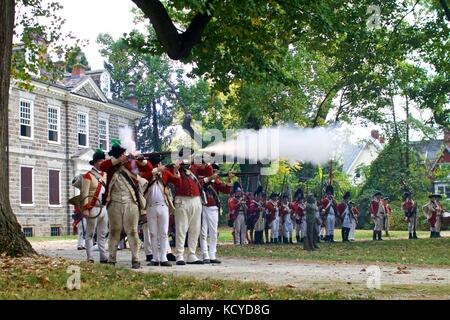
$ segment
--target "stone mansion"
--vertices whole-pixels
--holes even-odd
[[[66,203],[78,191],[70,185],[74,176],[90,169],[89,163],[96,148],[109,150],[111,139],[118,138],[119,128],[123,126],[135,127],[135,121],[145,116],[137,107],[136,97],[131,97],[125,102],[114,100],[110,90],[110,75],[106,70],[86,71],[83,66],[76,65],[71,74],[66,74],[63,80],[54,84],[33,80],[34,91],[29,92],[12,85],[10,89],[9,112],[9,156],[10,178],[9,184],[11,205],[26,236],[56,236],[71,233],[73,207]]]

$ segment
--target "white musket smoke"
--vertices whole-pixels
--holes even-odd
[[[235,157],[240,161],[247,159],[252,163],[259,161],[264,164],[281,159],[287,160],[292,163],[300,162],[305,163],[320,164],[324,164],[332,159],[336,159],[342,151],[344,144],[348,141],[348,137],[343,131],[336,127],[300,128],[293,126],[279,126],[281,127],[265,128],[257,131],[253,130],[243,130],[238,132],[226,140],[200,150],[207,153],[214,153],[217,155],[225,155],[228,162],[232,162]]]
[[[136,144],[133,138],[133,129],[127,126],[119,128],[119,138],[121,141],[121,146],[127,150],[125,151],[129,154],[135,154],[136,152]]]

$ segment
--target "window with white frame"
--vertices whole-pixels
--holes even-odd
[[[20,102],[20,136],[23,137],[32,139],[33,137],[33,131],[32,133],[33,127],[33,102],[29,100],[21,99]]]
[[[100,118],[98,122],[99,142],[99,148],[105,151],[108,150],[109,131],[108,124],[108,120],[106,119],[102,119]]]
[[[60,121],[59,108],[51,106],[49,106],[48,109],[48,141],[51,142],[59,142],[59,133]]]
[[[77,124],[78,144],[79,146],[86,147],[88,146],[88,117],[87,113],[78,112],[77,117]]]

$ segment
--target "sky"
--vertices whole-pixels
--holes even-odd
[[[89,44],[83,48],[90,65],[91,69],[102,69],[104,60],[101,56],[99,52],[100,47],[96,44],[96,39],[99,33],[108,33],[117,38],[130,31],[135,27],[133,23],[133,16],[130,10],[135,6],[133,2],[129,0],[59,0],[59,3],[64,7],[60,12],[62,16],[66,21],[63,30],[66,32],[70,31],[79,39],[85,39],[89,41]]]
[[[80,39],[85,39],[89,41],[88,45],[83,48],[90,66],[94,70],[103,68],[103,63],[104,59],[99,52],[100,46],[95,42],[98,34],[106,32],[117,38],[137,27],[133,24],[133,16],[130,10],[135,6],[132,1],[128,0],[59,0],[60,4],[64,7],[61,11],[61,15],[66,21],[63,30],[65,32],[72,32],[74,36]],[[353,141],[364,139],[370,136],[371,129],[382,129],[378,126],[374,125],[365,126],[352,124],[353,125],[344,125],[354,133]],[[396,98],[395,103],[399,119],[405,118],[401,100]],[[417,140],[422,137],[413,133],[412,136],[413,140]],[[185,68],[190,69],[190,65]]]

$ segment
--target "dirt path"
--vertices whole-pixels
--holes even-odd
[[[157,267],[148,267],[144,262],[140,272],[154,272],[179,275],[193,276],[199,278],[216,278],[234,280],[264,282],[271,285],[286,286],[302,289],[330,289],[330,287],[339,288],[344,290],[359,289],[366,289],[367,280],[369,276],[367,269],[370,265],[361,264],[298,262],[280,261],[257,259],[246,260],[233,258],[224,258],[220,265],[197,265],[175,266],[171,268]],[[438,287],[443,286],[447,291],[450,287],[450,268],[446,267],[440,268],[410,266],[405,269],[400,269],[395,265],[381,265],[380,269],[381,275],[380,281],[382,286],[393,288],[397,286],[418,286],[427,285],[431,287]],[[76,240],[64,240],[62,241],[52,241],[32,242],[33,246],[40,254],[78,260],[85,260],[85,251],[76,251]],[[130,267],[130,252],[126,250],[118,251],[118,266]],[[442,292],[442,298],[450,300],[450,292]],[[145,257],[141,251],[141,261],[145,261]]]

